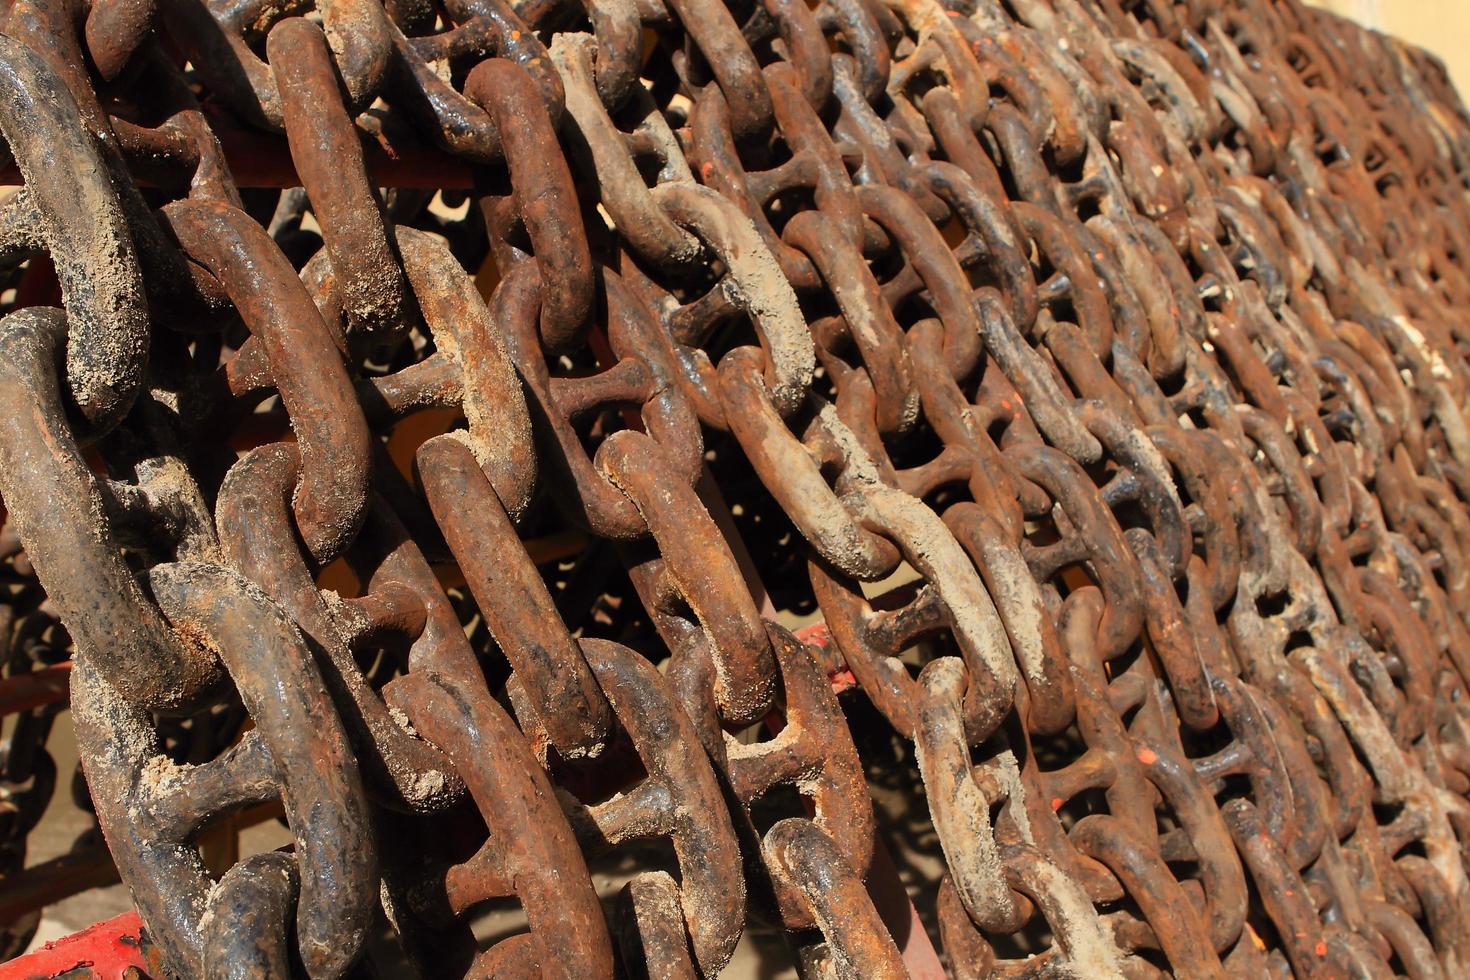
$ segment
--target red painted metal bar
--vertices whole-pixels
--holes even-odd
[[[61,976],[95,978],[99,980],[137,980],[141,978],[164,976],[161,960],[146,935],[136,912],[129,912],[115,918],[98,923],[80,932],[46,944],[40,949],[0,965],[0,980],[26,980]]]
[[[72,662],[68,661],[63,663],[0,680],[0,717],[6,716],[67,700]]]

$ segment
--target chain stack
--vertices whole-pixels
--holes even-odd
[[[0,493],[6,509],[3,670],[45,669],[74,644],[70,711],[97,820],[152,939],[178,976],[347,976],[390,949],[425,976],[714,977],[752,919],[782,930],[808,976],[906,976],[899,945],[863,885],[876,847],[867,743],[897,737],[922,777],[904,805],[937,839],[946,872],[919,904],[955,977],[1465,976],[1470,970],[1470,425],[1470,123],[1439,64],[1415,50],[1287,0],[79,0],[9,0],[0,32],[0,128],[22,188],[2,206],[0,252],[9,288],[0,327]],[[13,870],[57,776],[44,747],[55,709],[36,710],[0,752],[0,865]],[[277,801],[296,844],[210,873],[195,841],[222,814]],[[493,904],[520,907],[525,926],[487,944],[471,928]],[[618,896],[599,895],[588,865],[612,853],[637,871]]]

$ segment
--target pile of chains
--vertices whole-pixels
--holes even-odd
[[[9,0],[0,19],[0,126],[19,189],[0,207],[0,471],[6,599],[0,653],[6,673],[57,664],[74,648],[69,707],[96,819],[151,938],[178,976],[366,976],[389,953],[423,976],[714,977],[753,922],[780,932],[806,976],[904,977],[906,953],[864,884],[876,853],[870,744],[891,738],[918,767],[902,806],[937,839],[944,874],[917,902],[954,976],[1454,978],[1470,974],[1470,424],[1470,123],[1441,66],[1421,52],[1285,0]],[[56,780],[46,710],[26,713],[1,752],[0,864],[12,870]],[[295,844],[210,872],[197,839],[222,816],[277,803]],[[637,873],[611,895],[588,866],[621,853]],[[483,913],[508,906],[520,924],[486,938]]]

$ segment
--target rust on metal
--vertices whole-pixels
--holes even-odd
[[[1470,966],[1470,118],[1440,64],[1423,52],[1290,0],[253,0],[10,0],[0,18],[0,311],[0,959],[27,948],[44,904],[120,878],[138,914],[0,970],[7,975],[290,976],[714,977],[748,935],[807,977],[1465,977]],[[62,854],[32,859],[32,833],[66,780],[89,830]],[[290,843],[243,859],[221,836],[274,817]],[[75,727],[81,774],[59,771],[57,725]]]

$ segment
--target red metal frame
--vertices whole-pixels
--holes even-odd
[[[100,980],[133,980],[163,975],[161,960],[156,950],[144,934],[137,912],[129,912],[43,946],[38,950],[0,965],[0,980],[25,980],[54,977],[70,973]]]

